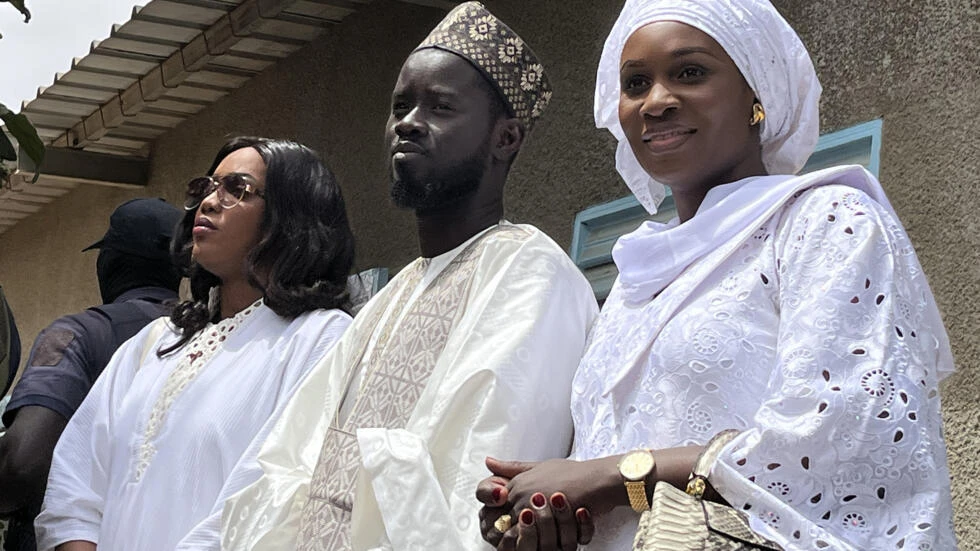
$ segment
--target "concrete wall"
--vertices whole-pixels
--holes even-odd
[[[22,363],[26,362],[28,350],[36,334],[57,317],[101,303],[95,272],[97,251],[81,253],[82,249],[101,238],[107,226],[109,216],[116,205],[139,195],[132,191],[109,187],[83,186],[59,198],[44,207],[42,211],[23,220],[0,236],[0,280],[15,317],[23,345]]]
[[[871,4],[835,0],[818,2],[775,0],[811,50],[825,90],[821,109],[825,133],[879,117],[884,119],[881,179],[913,240],[945,316],[960,371],[944,384],[946,431],[952,468],[957,530],[963,549],[980,549],[980,502],[969,489],[980,476],[980,407],[975,397],[979,395],[980,325],[980,227],[974,214],[980,210],[976,125],[980,118],[980,53],[975,44],[980,28],[976,3],[965,0],[909,2],[884,0]],[[144,193],[179,201],[183,182],[206,169],[217,147],[228,134],[247,133],[295,138],[321,151],[342,182],[358,244],[358,266],[399,268],[417,255],[412,218],[389,204],[381,143],[390,93],[402,59],[441,17],[441,12],[384,0],[364,8],[323,37],[161,138],[153,149],[151,186]],[[485,0],[487,5],[528,40],[545,64],[555,87],[554,100],[516,163],[507,196],[508,217],[514,221],[535,223],[567,248],[576,211],[629,193],[614,171],[612,138],[594,128],[591,111],[595,68],[605,35],[616,17],[623,0]],[[0,276],[27,341],[53,317],[97,302],[93,255],[77,251],[100,235],[111,208],[135,193],[82,186],[0,237]]]

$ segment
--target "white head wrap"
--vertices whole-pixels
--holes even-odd
[[[619,121],[620,79],[621,55],[628,38],[641,27],[657,21],[676,21],[692,26],[709,35],[727,52],[765,109],[766,117],[761,129],[762,159],[770,174],[794,174],[802,168],[814,149],[819,135],[819,100],[821,88],[808,52],[799,37],[768,0],[627,0],[622,12],[606,41],[599,64],[595,100],[595,119],[597,127],[609,129],[619,142],[616,155],[617,170],[640,203],[652,214],[665,196],[665,186],[651,178],[636,159]]]

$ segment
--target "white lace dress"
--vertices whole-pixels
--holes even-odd
[[[643,447],[662,448],[704,443],[715,433],[731,427],[745,432],[725,450],[710,479],[730,504],[748,511],[756,528],[789,549],[955,550],[950,491],[937,381],[953,369],[948,342],[928,286],[907,235],[889,210],[851,186],[825,185],[796,194],[740,237],[705,253],[653,299],[638,304],[625,302],[621,285],[617,282],[590,337],[590,344],[574,382],[572,406],[575,429],[574,460],[607,456]],[[597,518],[597,535],[588,549],[629,550],[639,517],[626,507]],[[711,194],[695,217],[714,216]]]

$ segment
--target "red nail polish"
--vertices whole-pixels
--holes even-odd
[[[525,525],[529,526],[533,525],[534,521],[534,516],[533,512],[529,509],[522,510],[520,517],[520,522]]]
[[[579,523],[588,523],[591,519],[591,515],[587,509],[581,508],[576,513],[576,517]]]
[[[534,507],[541,508],[546,505],[546,500],[545,496],[541,493],[535,493],[531,498],[531,502]]]
[[[501,495],[501,488],[497,487],[495,487],[492,491],[492,499],[495,503],[500,501]]]
[[[551,499],[551,505],[556,509],[563,510],[567,507],[567,503],[563,495],[559,494],[554,494]]]

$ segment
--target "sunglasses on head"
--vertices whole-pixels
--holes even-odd
[[[184,208],[189,211],[197,208],[205,198],[217,191],[217,198],[220,205],[225,208],[231,208],[237,206],[244,198],[247,193],[251,193],[259,197],[264,197],[264,192],[258,189],[256,180],[247,174],[231,173],[215,177],[206,176],[193,179],[188,183]]]

